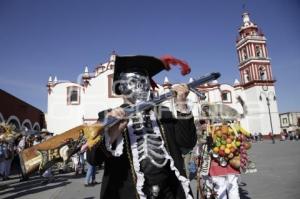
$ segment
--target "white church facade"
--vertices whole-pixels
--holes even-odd
[[[81,124],[96,122],[99,111],[116,107],[122,104],[123,100],[119,97],[114,95],[111,88],[112,82],[114,63],[114,55],[112,55],[110,60],[106,63],[98,66],[93,73],[89,73],[86,66],[84,73],[80,75],[79,83],[72,82],[60,81],[55,78],[50,77],[47,85],[48,89],[48,111],[46,115],[47,127],[49,131],[56,133],[60,133]]]
[[[199,99],[193,92],[188,97],[190,106],[196,120],[201,119],[201,106],[206,103],[213,104],[225,104],[233,108],[238,112],[240,116],[239,120],[243,126],[251,132],[261,133],[265,135],[271,133],[280,134],[280,124],[274,85],[275,81],[273,78],[271,64],[266,45],[266,38],[259,30],[256,24],[251,22],[248,13],[243,13],[243,23],[239,30],[239,38],[236,45],[239,63],[238,67],[240,72],[240,81],[235,80],[233,85],[221,84],[217,81],[213,81],[207,84],[198,87],[199,91],[205,93],[206,100]],[[56,133],[61,133],[80,124],[97,122],[98,112],[106,109],[117,107],[123,103],[123,100],[112,92],[112,80],[115,56],[114,52],[107,62],[96,67],[93,73],[89,73],[87,67],[77,83],[71,82],[63,82],[59,81],[55,78],[50,77],[47,85],[48,89],[48,111],[46,115],[47,127],[49,131]],[[158,93],[166,92],[172,84],[166,77],[164,82],[159,86]],[[172,105],[169,100],[165,105]]]

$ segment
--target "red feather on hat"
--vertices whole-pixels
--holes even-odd
[[[191,70],[187,62],[184,61],[176,58],[170,55],[166,55],[162,57],[161,58],[161,59],[165,65],[166,70],[170,70],[170,65],[179,65],[181,68],[181,74],[184,75],[189,74]]]
[[[187,62],[184,61],[176,58],[170,55],[166,55],[160,58],[160,60],[164,63],[165,67],[166,70],[170,70],[171,68],[170,64],[171,65],[179,65],[181,69],[181,73],[182,75],[186,75],[190,73],[191,71],[191,70]],[[158,88],[157,84],[155,82],[151,77],[150,80],[150,81],[152,89],[155,90],[155,88]]]

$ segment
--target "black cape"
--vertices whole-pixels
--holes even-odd
[[[104,173],[102,182],[100,199],[128,199],[139,198],[136,190],[135,181],[135,174],[132,166],[132,155],[129,147],[123,147],[123,154],[119,157],[112,156],[105,148],[105,141],[102,141],[87,152],[87,161],[93,165],[101,165],[104,161]],[[197,138],[196,134],[196,130],[193,117],[189,114],[184,114],[177,112],[179,117],[182,116],[188,119],[175,119],[170,111],[162,111],[162,117],[158,119],[158,124],[163,126],[165,137],[164,139],[167,144],[167,148],[174,161],[175,166],[179,171],[181,175],[186,177],[182,155],[182,149],[191,149],[195,146]],[[185,196],[181,184],[175,175],[173,173],[168,180],[168,182],[172,188],[171,192],[174,193],[169,198],[183,199]],[[126,130],[123,135],[125,139],[129,140],[127,136]]]

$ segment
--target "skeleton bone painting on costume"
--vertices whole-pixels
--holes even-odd
[[[154,133],[153,131],[153,127],[149,112],[144,112],[135,114],[130,118],[133,132],[137,137],[137,141],[139,158],[139,162],[148,158],[152,164],[159,168],[161,168],[166,165],[167,161],[166,156],[167,152],[164,148],[161,136]],[[126,99],[133,104],[149,100],[150,96],[150,82],[148,76],[147,76],[140,72],[131,72],[127,73],[120,73],[120,80],[118,83],[119,89]]]
[[[127,126],[128,130],[131,150],[133,155],[134,169],[137,174],[139,183],[137,185],[147,184],[150,189],[151,195],[158,195],[161,188],[158,184],[161,182],[156,182],[157,175],[166,176],[166,173],[170,170],[177,170],[174,166],[174,161],[167,151],[161,130],[157,122],[157,119],[153,110],[146,110],[148,111],[139,112],[129,117],[129,121]],[[148,75],[142,72],[121,72],[119,78],[119,79],[115,84],[120,94],[124,96],[125,102],[132,104],[138,104],[138,103],[150,100],[151,96],[151,84]],[[138,186],[137,190],[140,196],[145,196],[143,191],[150,192],[143,189],[143,186]],[[164,178],[158,178],[161,180]]]

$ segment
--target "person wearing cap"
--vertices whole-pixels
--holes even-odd
[[[187,85],[178,85],[172,89],[176,94],[175,99],[177,112],[176,117],[165,107],[159,106],[146,110],[135,113],[127,118],[124,109],[130,105],[136,105],[138,108],[139,103],[152,100],[151,85],[153,89],[155,85],[152,77],[164,69],[169,70],[171,65],[180,65],[182,74],[186,74],[190,72],[189,66],[184,62],[171,56],[167,56],[160,59],[154,57],[138,55],[140,56],[116,56],[115,61],[113,83],[113,89],[116,95],[123,95],[124,103],[121,107],[99,113],[99,122],[110,116],[121,120],[109,129],[104,132],[103,139],[92,148],[90,156],[86,160],[93,165],[99,165],[104,162],[104,172],[101,190],[100,198],[106,199],[155,198],[170,199],[193,198],[190,188],[190,183],[185,174],[181,148],[188,148],[192,149],[195,145],[197,139],[193,116],[186,103],[186,98],[189,92]]]

